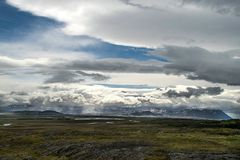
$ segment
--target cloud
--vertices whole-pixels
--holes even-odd
[[[69,68],[65,66],[73,61],[71,61],[65,60],[67,61],[55,59],[40,58],[24,59],[18,59],[2,56],[0,56],[0,76],[3,75],[16,76],[19,74],[23,75],[21,76],[37,75],[41,75],[43,79],[47,77],[47,79],[43,82],[48,83],[73,83],[82,82],[87,80],[94,81],[104,81],[109,79],[110,77],[97,73],[87,73],[82,71],[77,68],[77,70],[73,70],[73,68]],[[61,67],[64,66],[66,67]]]
[[[144,3],[143,1],[129,0],[119,0],[122,2],[126,4],[131,6],[140,8],[141,9],[154,10],[163,11],[163,10],[160,6],[159,8],[153,5],[153,1],[148,1],[148,3]],[[167,4],[166,2],[165,6]]]
[[[171,45],[190,46],[197,46],[213,50],[225,50],[239,48],[239,41],[240,43],[239,33],[240,19],[236,16],[223,16],[214,12],[206,7],[199,8],[198,5],[181,5],[188,3],[181,0],[168,0],[170,1],[160,0],[157,1],[153,0],[146,1],[142,0],[129,0],[125,1],[119,0],[91,0],[87,1],[83,0],[73,0],[70,2],[67,0],[51,0],[51,3],[47,0],[37,0],[33,1],[29,0],[7,0],[8,3],[22,10],[30,12],[35,15],[46,17],[65,23],[62,29],[67,35],[87,35],[99,38],[112,43],[137,46],[158,47],[167,44]],[[233,8],[233,4],[239,5],[230,1],[224,1],[225,5],[223,6],[232,6],[232,10],[238,10],[237,7]],[[201,4],[209,4],[214,6],[214,2],[202,1]]]
[[[167,61],[161,57],[155,57],[146,53],[154,49],[149,48],[126,46],[111,44],[95,38],[86,36],[73,36],[67,35],[63,33],[57,28],[50,28],[47,30],[41,31],[35,30],[24,36],[19,40],[8,42],[0,42],[0,56],[13,57],[16,59],[22,59],[31,58],[29,59],[38,58],[52,58],[60,60],[74,60],[79,59],[84,60],[88,59],[113,58],[130,58],[140,60],[148,60],[153,59],[161,61]]]
[[[214,83],[221,83],[229,85],[240,85],[239,81],[240,77],[240,60],[236,57],[240,56],[240,50],[235,50],[223,52],[212,52],[202,48],[196,47],[165,46],[165,49],[157,49],[148,53],[156,57],[160,55],[165,57],[169,62],[164,62],[156,60],[149,60],[141,61],[132,59],[118,58],[92,59],[79,60],[49,59],[24,59],[20,60],[7,57],[0,57],[0,66],[2,66],[2,74],[11,73],[7,70],[13,67],[26,69],[27,66],[29,70],[34,68],[34,70],[28,73],[47,75],[51,75],[53,76],[46,81],[47,83],[60,82],[79,82],[86,78],[90,78],[92,80],[104,80],[109,79],[105,76],[96,74],[90,75],[80,71],[86,71],[114,73],[163,73],[181,76],[182,75],[191,80],[203,80]],[[55,61],[53,64],[50,60]]]
[[[240,99],[238,99],[237,102],[240,103]]]
[[[168,60],[168,62],[161,62],[152,60],[146,61],[140,61],[128,59],[106,59],[87,61],[72,61],[63,65],[62,64],[63,69],[85,70],[106,72],[139,73],[161,73],[179,75],[183,75],[192,80],[203,80],[215,83],[221,83],[231,85],[240,85],[239,81],[240,77],[240,61],[235,57],[240,55],[239,50],[230,51],[224,52],[213,52],[197,47],[187,47],[169,46],[165,46],[165,49],[156,50],[150,53],[156,56],[160,55],[166,57]]]
[[[184,97],[189,98],[193,96],[198,97],[205,94],[210,95],[218,95],[222,92],[225,91],[219,87],[215,87],[201,88],[203,87],[193,88],[189,87],[185,89],[187,89],[187,91],[184,91],[178,92],[174,90],[169,90],[165,93],[162,95],[164,95],[171,98],[178,97]]]
[[[46,83],[74,83],[83,81],[85,80],[79,77],[75,74],[71,72],[67,71],[56,71],[58,72],[50,73],[51,75],[52,73],[52,77],[47,79],[45,82]]]
[[[50,0],[6,0],[7,3],[31,14],[24,15],[23,12],[19,12],[20,20],[25,19],[27,24],[31,22],[36,25],[33,20],[39,16],[44,19],[39,25],[30,30],[15,26],[18,37],[9,38],[14,41],[5,40],[11,29],[0,40],[0,85],[2,90],[8,91],[8,93],[0,92],[0,108],[21,107],[37,109],[50,109],[57,108],[65,112],[76,107],[82,112],[90,113],[95,112],[100,108],[120,106],[136,107],[140,106],[173,107],[179,106],[220,109],[230,113],[240,114],[239,103],[240,91],[238,90],[239,86],[228,86],[224,85],[240,85],[240,52],[239,47],[240,41],[239,30],[240,26],[239,1],[229,0],[147,0]],[[161,87],[170,84],[185,84],[194,86]],[[144,84],[156,85],[161,88],[141,86]],[[131,84],[139,84],[139,86],[131,87]],[[3,29],[12,28],[4,25]],[[56,20],[60,22],[55,24],[52,20]],[[2,22],[8,19],[5,15]],[[104,83],[104,85],[96,85],[96,83]],[[10,17],[10,23],[14,21]],[[121,84],[118,88],[116,84]],[[24,34],[26,29],[28,33]]]
[[[98,71],[107,72],[120,72],[135,73],[151,73],[158,72],[156,73],[162,72],[162,67],[163,63],[158,61],[151,60],[147,61],[139,61],[131,59],[123,59],[118,58],[114,59],[106,59],[87,61],[73,61],[69,63],[66,63],[65,66],[61,66],[64,68],[69,69],[73,69],[78,70],[76,69],[83,70]]]
[[[170,62],[168,64],[164,65],[163,70],[165,73],[185,75],[188,78],[194,80],[204,80],[216,83],[224,83],[230,85],[240,85],[240,72],[239,67],[240,69],[240,63],[239,59],[233,58],[237,55],[240,55],[240,51],[228,52],[211,52],[207,50],[201,48],[195,47],[189,47],[191,48],[172,46],[165,46],[165,50],[155,51],[155,53],[159,53],[164,56],[168,58]]]
[[[0,42],[0,54],[2,57],[13,57],[16,59],[27,59],[46,58],[50,59],[51,58],[69,60],[78,58],[81,59],[89,59],[94,58],[93,54],[82,51],[80,49],[90,46],[97,46],[100,41],[96,39],[85,36],[68,36],[61,32],[59,28],[53,28],[53,27],[46,30],[36,30],[32,31],[18,39],[18,40],[6,42]]]
[[[102,81],[107,80],[111,77],[109,77],[96,73],[88,73],[81,71],[76,71],[62,70],[59,70],[55,71],[51,71],[46,74],[52,76],[46,80],[45,79],[45,83],[76,83],[85,81],[89,79],[91,80],[98,81]]]
[[[188,5],[194,5],[199,7],[203,7],[211,9],[217,12],[217,13],[224,14],[231,14],[236,16],[240,16],[240,1],[238,0],[183,0],[183,2],[182,4],[187,6]]]
[[[236,102],[239,97],[239,90],[225,90],[223,91],[219,88],[205,88],[203,87],[199,88],[191,86],[178,86],[174,87],[152,88],[117,88],[98,85],[63,84],[47,84],[38,89],[26,94],[11,92],[13,93],[3,93],[0,98],[1,102],[1,108],[5,108],[12,107],[12,109],[26,109],[26,105],[30,109],[44,110],[49,109],[62,108],[66,111],[68,107],[70,111],[74,107],[79,107],[83,113],[95,113],[105,107],[111,108],[115,106],[130,107],[153,106],[161,108],[162,107],[170,107],[185,106],[189,108],[199,108],[220,109],[227,112],[235,113],[239,113],[240,109],[239,103]],[[198,95],[194,96],[166,96],[170,91],[175,91],[175,93],[183,94],[183,92],[191,92],[192,95]],[[202,92],[204,90],[205,94],[200,94],[197,92]]]
[[[46,58],[40,58],[32,59],[28,58],[24,59],[16,59],[4,56],[0,56],[0,67],[3,68],[8,68],[25,67],[41,65],[47,65],[49,62],[50,61]]]

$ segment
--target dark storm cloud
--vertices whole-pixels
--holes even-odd
[[[240,85],[240,59],[236,57],[240,57],[240,52],[238,51],[219,53],[211,52],[201,48],[195,47],[185,48],[187,47],[166,46],[164,51],[158,51],[163,55],[167,57],[170,62],[163,67],[164,72],[168,74],[184,75],[188,78],[194,80],[204,80],[216,83],[224,83],[230,85]]]
[[[192,96],[198,97],[205,94],[210,95],[218,95],[224,91],[224,90],[219,87],[215,87],[201,88],[203,87],[193,88],[189,87],[188,86],[187,91],[184,91],[178,92],[174,90],[168,90],[166,93],[162,94],[170,98],[179,97],[183,97],[190,98]]]
[[[99,81],[103,81],[109,79],[110,77],[97,73],[88,73],[81,71],[76,71],[77,74],[87,77],[90,77],[94,80]]]
[[[96,73],[86,73],[82,71],[78,71],[60,70],[54,70],[47,73],[42,72],[44,73],[42,74],[46,74],[52,76],[46,80],[45,83],[75,83],[85,81],[87,79],[91,79],[97,81],[101,81],[109,79],[109,77]]]
[[[183,0],[183,5],[188,4],[192,4],[204,7],[207,7],[221,14],[234,14],[232,15],[240,16],[240,1],[238,0]]]
[[[52,74],[50,78],[45,81],[45,83],[74,83],[84,81],[84,79],[79,78],[76,74],[69,71],[57,71],[49,74]]]
[[[104,60],[86,61],[74,61],[70,63],[66,64],[65,68],[70,69],[90,70],[96,71],[111,72],[126,72],[145,73],[162,72],[162,64],[161,62],[153,61],[144,61],[146,62],[132,60],[126,59],[108,59]]]

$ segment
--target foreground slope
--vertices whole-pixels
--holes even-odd
[[[197,159],[218,160],[225,159],[238,160],[240,157],[240,120],[216,121],[202,120],[180,119],[137,118],[117,117],[68,116],[51,116],[52,113],[47,116],[17,115],[6,115],[0,117],[0,160],[60,160],[110,160],[114,159],[135,160],[180,160]]]

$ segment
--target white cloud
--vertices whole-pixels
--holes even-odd
[[[219,84],[216,84],[209,82],[201,80],[190,80],[183,76],[169,75],[164,74],[160,73],[115,73],[105,73],[105,75],[107,75],[112,78],[110,80],[104,83],[119,84],[123,84],[140,85],[147,84],[145,85],[160,87],[171,86],[180,85],[178,84],[185,85],[190,85],[208,86],[212,86],[219,85],[225,88],[230,86],[228,86]],[[235,88],[237,88],[236,85]]]
[[[82,0],[33,0],[9,0],[6,2],[23,10],[28,11],[36,15],[49,17],[65,23],[67,24],[63,29],[64,32],[71,35],[88,35],[100,38],[107,41],[115,43],[139,46],[158,47],[164,44],[187,46],[197,46],[214,50],[222,50],[238,48],[240,40],[239,35],[240,18],[235,16],[218,14],[208,8],[200,7],[197,5],[181,5],[183,0],[169,0],[171,1],[160,0],[156,1],[152,0],[148,1],[138,0]]]
[[[45,58],[29,59],[31,58],[21,59],[15,59],[8,57],[4,56],[0,56],[0,65],[3,69],[6,65],[6,67],[27,67],[37,65],[45,65],[49,64],[49,59]]]
[[[222,110],[231,113],[239,113],[240,109],[240,105],[237,101],[240,95],[240,90],[225,90],[221,93],[211,94],[204,93],[199,96],[192,96],[188,98],[184,96],[180,95],[183,91],[184,92],[188,91],[187,87],[198,89],[198,87],[190,86],[178,86],[174,87],[154,88],[116,88],[108,87],[100,85],[91,85],[69,84],[60,84],[56,83],[56,84],[45,85],[38,89],[28,94],[24,94],[16,92],[12,92],[11,94],[3,94],[2,104],[17,104],[28,103],[32,105],[32,107],[42,108],[53,107],[65,106],[69,107],[74,106],[83,107],[84,110],[89,111],[89,106],[92,109],[97,109],[105,106],[114,107],[115,105],[135,107],[144,105],[146,106],[150,105],[157,106],[181,106],[181,105],[190,107],[199,108],[221,109]],[[179,97],[169,97],[164,94],[169,91],[177,91],[174,93],[179,93]],[[195,94],[196,89],[192,94]]]
[[[60,60],[61,59],[68,60],[79,59],[83,60],[88,59],[92,59],[95,57],[91,53],[87,53],[79,51],[82,47],[97,45],[99,42],[93,38],[68,36],[64,34],[57,28],[53,29],[54,28],[44,31],[40,31],[36,30],[31,32],[20,40],[15,41],[11,42],[0,42],[0,55],[22,59],[33,58],[43,58],[56,59]]]

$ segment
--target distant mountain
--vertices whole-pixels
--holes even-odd
[[[54,111],[50,110],[45,110],[47,111],[19,111],[13,112],[17,115],[26,116],[45,116],[54,117],[63,116],[64,114]]]
[[[151,117],[159,117],[178,118],[184,118],[203,119],[222,120],[224,120],[233,119],[221,110],[209,109],[200,109],[181,107],[133,107],[107,107],[102,110],[103,114],[112,115],[121,115],[132,116]]]
[[[187,118],[204,119],[210,119],[227,120],[232,118],[223,112],[224,111],[219,110],[201,109],[166,109],[161,113],[157,113],[149,111],[139,111],[131,113],[131,115],[136,116],[153,116],[162,117],[179,118]]]
[[[133,114],[131,115],[138,116],[158,116],[158,114],[150,111],[137,111],[130,114]]]
[[[203,119],[220,120],[224,120],[233,119],[221,110],[213,109],[204,109],[190,108],[186,106],[180,106],[176,107],[170,106],[141,106],[137,107],[127,106],[123,106],[119,105],[119,106],[96,107],[94,113],[93,111],[93,115],[98,114],[96,115],[109,116],[126,116],[149,117],[154,117],[181,118]],[[57,106],[53,107],[53,110],[37,111],[33,109],[39,109],[35,107],[33,107],[29,105],[23,104],[25,105],[14,105],[6,107],[2,107],[4,108],[4,110],[0,110],[0,112],[11,112],[17,114],[15,115],[28,116],[34,116],[51,117],[64,116],[64,114],[81,115],[85,115],[82,111],[84,107],[74,106]],[[91,115],[91,113],[87,114]],[[58,112],[55,111],[60,111]]]

